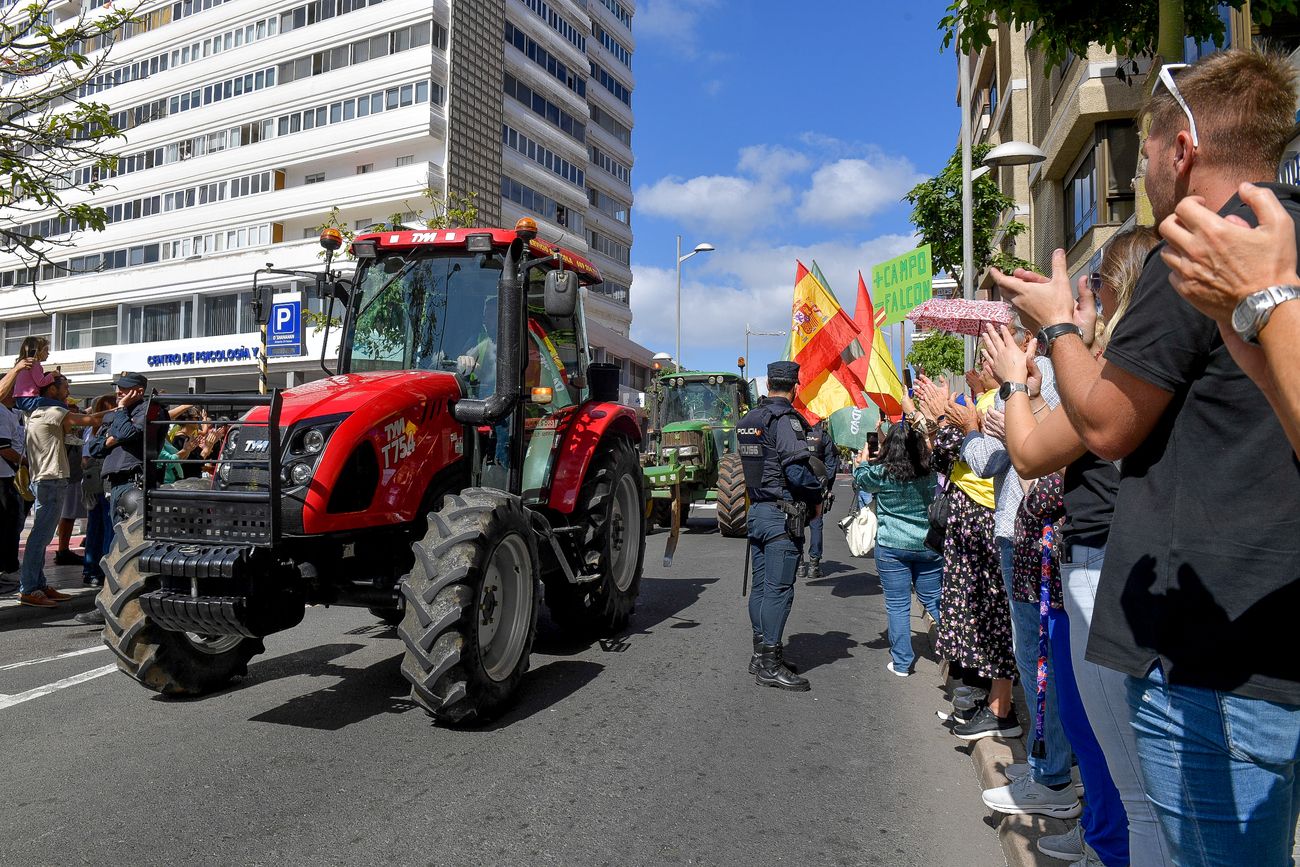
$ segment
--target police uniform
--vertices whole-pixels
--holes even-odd
[[[823,500],[829,495],[837,472],[839,463],[838,454],[827,422],[823,420],[810,428],[807,437],[810,450],[821,458],[826,468],[826,480],[823,492]],[[823,512],[819,510],[809,521],[809,537],[808,562],[804,565],[801,577],[812,580],[821,579],[820,561],[823,555]]]
[[[754,582],[748,605],[755,648],[749,668],[760,684],[801,691],[809,688],[807,680],[798,676],[783,662],[781,638],[792,605],[794,581],[802,554],[804,522],[821,500],[824,481],[814,468],[822,469],[819,457],[809,450],[806,424],[787,398],[775,397],[747,413],[736,430],[750,504],[747,523]],[[798,382],[798,365],[792,362],[776,362],[768,366],[769,384]]]
[[[118,509],[123,495],[135,487],[143,466],[144,447],[149,404],[142,399],[128,407],[117,409],[105,415],[97,436],[91,447],[92,456],[104,458],[102,474],[109,491],[110,507],[114,522],[118,517]],[[147,378],[137,373],[124,373],[115,380],[115,386],[126,389],[147,387]],[[157,453],[160,439],[165,433],[164,426],[156,425],[150,433],[155,440],[152,452]],[[116,441],[111,447],[105,443],[110,436]]]

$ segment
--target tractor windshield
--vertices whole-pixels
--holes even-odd
[[[659,416],[661,425],[681,421],[714,421],[733,424],[740,420],[735,383],[722,382],[713,386],[706,381],[688,381],[676,386],[675,380],[668,380],[665,385]]]
[[[498,282],[503,265],[502,255],[495,251],[486,253],[425,256],[387,255],[371,262],[356,288],[354,321],[351,337],[351,371],[422,369],[463,372],[476,396],[488,395],[495,389]]]

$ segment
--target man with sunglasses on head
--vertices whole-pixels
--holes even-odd
[[[1300,803],[1300,659],[1292,640],[1294,612],[1300,608],[1300,466],[1265,396],[1235,361],[1215,322],[1178,295],[1170,281],[1170,267],[1160,255],[1149,256],[1128,309],[1100,361],[1094,359],[1080,337],[1063,251],[1055,251],[1052,279],[994,273],[1005,297],[1045,326],[1039,334],[1040,349],[1051,355],[1068,420],[1090,450],[1104,459],[1121,461],[1121,482],[1096,601],[1087,659],[1128,675],[1126,696],[1149,798],[1178,865],[1289,864]],[[1300,215],[1300,188],[1272,183],[1283,148],[1295,128],[1296,72],[1283,56],[1234,49],[1211,55],[1188,68],[1165,66],[1146,108],[1151,128],[1143,147],[1146,190],[1158,222],[1189,196],[1211,211],[1255,222],[1237,194],[1242,182],[1261,182],[1273,190],[1290,216]]]

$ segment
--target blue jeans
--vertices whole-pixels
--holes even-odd
[[[795,575],[801,556],[801,540],[791,540],[785,533],[785,515],[773,504],[764,502],[752,505],[747,513],[748,539],[751,548],[752,586],[748,606],[754,637],[769,645],[779,644],[792,606]]]
[[[1204,865],[1290,865],[1295,828],[1300,808],[1300,707],[1208,689],[1167,683],[1159,664],[1143,678],[1127,677],[1129,703],[1147,792],[1170,847],[1173,861],[1181,867]]]
[[[84,543],[84,555],[83,578],[103,578],[103,573],[100,562],[110,549],[114,533],[111,509],[107,498],[100,494],[97,499],[96,504],[88,513],[86,521],[86,533]]]
[[[54,537],[62,514],[64,498],[68,483],[68,479],[51,479],[34,482],[32,487],[35,498],[33,513],[33,525],[28,537],[21,566],[19,593],[28,594],[46,587],[46,578],[43,570],[47,547]]]
[[[1107,770],[1121,798],[1128,825],[1128,848],[1130,862],[1135,865],[1165,865],[1173,863],[1153,808],[1147,797],[1141,776],[1137,740],[1130,721],[1125,674],[1085,660],[1085,655],[1105,549],[1072,544],[1070,562],[1062,563],[1062,578],[1065,604],[1070,626],[1070,654],[1074,680],[1091,728],[1105,758]]]
[[[1031,709],[1035,707],[1039,642],[1039,604],[1014,601],[1012,592],[1013,564],[1012,559],[1013,549],[1011,540],[998,538],[1005,589],[1011,610],[1014,655],[1026,699]],[[1035,780],[1044,785],[1059,785],[1070,781],[1071,748],[1061,724],[1057,700],[1057,689],[1054,664],[1049,651],[1047,686],[1044,720],[1044,758],[1036,758],[1033,754],[1033,727],[1029,728],[1029,762]]]
[[[1127,815],[1118,790],[1110,775],[1105,757],[1089,722],[1074,675],[1071,657],[1071,625],[1065,609],[1050,609],[1049,620],[1050,657],[1054,671],[1060,721],[1077,761],[1087,795],[1087,808],[1080,820],[1084,838],[1107,867],[1127,867],[1130,862]]]
[[[892,661],[896,670],[903,672],[910,671],[915,659],[911,641],[911,602],[913,589],[925,609],[937,623],[940,619],[939,603],[944,562],[942,556],[928,550],[916,551],[888,547],[877,544],[875,551],[876,566],[883,592],[888,621],[888,633]]]

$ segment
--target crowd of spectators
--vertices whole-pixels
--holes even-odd
[[[1057,250],[1048,273],[992,271],[1001,294],[1017,308],[1022,328],[987,328],[969,395],[950,395],[922,376],[899,421],[888,426],[880,458],[858,455],[854,484],[875,496],[879,521],[876,558],[889,621],[890,671],[906,676],[913,659],[908,615],[913,590],[936,623],[937,650],[953,672],[953,709],[941,712],[960,738],[1013,737],[1025,731],[1011,701],[1011,683],[1018,676],[1033,714],[1029,762],[1006,768],[1007,784],[984,791],[984,804],[1000,812],[1080,819],[1068,833],[1038,840],[1043,853],[1080,865],[1290,865],[1300,798],[1300,659],[1288,642],[1300,587],[1300,305],[1298,262],[1300,188],[1271,182],[1295,122],[1296,72],[1284,56],[1232,49],[1161,75],[1144,113],[1150,122],[1139,169],[1159,227],[1124,230],[1109,241],[1100,270],[1070,286],[1065,251]],[[1070,775],[1076,763],[1084,799]]]

